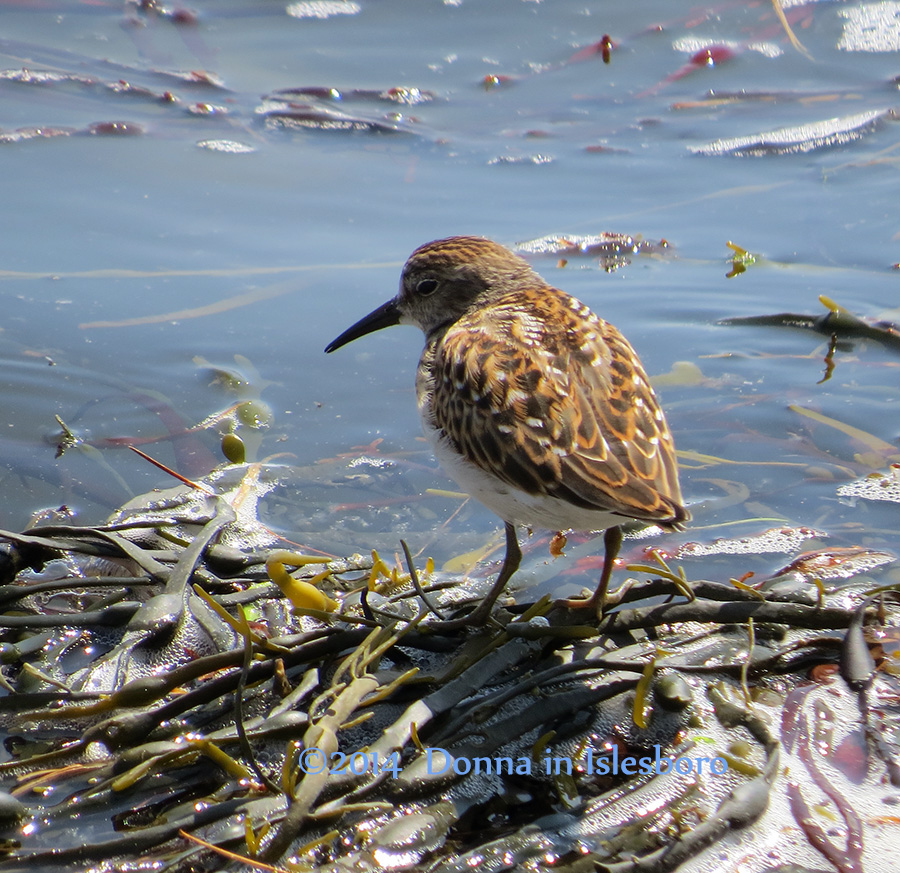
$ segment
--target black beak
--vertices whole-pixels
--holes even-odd
[[[383,328],[399,324],[400,320],[400,312],[396,300],[392,299],[361,319],[326,346],[325,352],[329,353],[365,335]]]

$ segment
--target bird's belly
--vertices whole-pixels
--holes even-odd
[[[463,457],[441,432],[424,424],[424,431],[442,468],[462,489],[506,521],[556,531],[572,529],[586,531],[606,529],[627,520],[623,517],[606,511],[586,509],[551,496],[530,494],[514,487]]]

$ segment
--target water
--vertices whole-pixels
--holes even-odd
[[[551,234],[621,232],[670,242],[670,252],[606,273],[591,260],[536,259],[537,270],[621,328],[654,376],[682,457],[682,485],[696,517],[686,534],[661,540],[667,547],[784,529],[722,556],[681,560],[690,578],[726,579],[771,574],[805,548],[858,545],[898,553],[896,504],[839,499],[838,486],[899,460],[897,353],[868,339],[840,343],[827,381],[828,336],[786,328],[720,325],[720,319],[783,312],[821,314],[823,294],[860,316],[898,321],[897,132],[897,4],[797,2],[785,11],[811,58],[791,47],[767,2],[701,6],[667,0],[452,3],[385,0],[296,6],[333,13],[324,19],[287,15],[285,3],[196,0],[197,23],[182,24],[129,3],[3,3],[0,60],[0,164],[4,216],[0,276],[0,528],[20,530],[37,511],[64,505],[80,523],[99,522],[132,495],[172,485],[168,476],[124,448],[130,442],[187,476],[200,476],[220,459],[221,426],[205,424],[247,398],[266,405],[270,419],[253,452],[297,466],[297,487],[266,507],[268,521],[308,547],[339,554],[378,548],[393,554],[400,538],[458,572],[480,565],[498,539],[499,522],[486,510],[428,489],[452,489],[421,440],[412,377],[423,339],[410,327],[374,334],[326,358],[325,343],[395,292],[402,263],[417,244],[454,233],[484,234],[507,244]],[[712,142],[868,112],[886,113],[857,139],[792,154],[709,157],[694,151]],[[347,99],[321,105],[398,128],[397,132],[283,130],[265,124],[263,95],[299,86],[341,89]],[[600,545],[573,537],[564,560],[550,561],[544,539],[527,539],[525,568],[516,579],[536,592],[571,593],[596,578]],[[417,87],[433,98],[410,105],[351,93]],[[756,263],[732,279],[729,240],[759,255]],[[606,34],[615,42],[610,61],[572,58]],[[57,457],[58,416],[86,443]],[[230,154],[201,147],[207,141],[239,142],[247,151]],[[721,60],[713,65],[688,64],[706,46]],[[646,541],[626,541],[626,558],[639,559]],[[244,384],[219,380],[211,366],[231,369]],[[899,581],[890,564],[873,581]],[[223,86],[205,84],[198,69],[219,77]],[[54,74],[38,84],[20,71]],[[876,51],[855,51],[864,33]],[[48,846],[67,842],[48,828]]]
[[[287,16],[283,4],[195,3],[194,26],[118,4],[5,5],[0,68],[61,74],[48,84],[1,81],[3,132],[32,127],[73,129],[76,134],[0,143],[4,204],[2,379],[3,422],[0,526],[19,530],[36,510],[65,504],[84,523],[101,519],[131,494],[171,484],[165,475],[107,439],[133,441],[168,465],[192,464],[166,435],[175,415],[194,426],[238,400],[193,359],[244,369],[272,413],[257,456],[277,455],[316,474],[312,465],[371,444],[415,471],[394,493],[451,487],[420,440],[411,383],[422,337],[409,327],[374,335],[326,358],[321,350],[337,333],[395,292],[401,264],[417,244],[453,233],[481,234],[509,243],[545,235],[617,231],[670,242],[671,254],[605,273],[590,261],[537,260],[538,270],[620,327],[655,375],[684,360],[700,367],[701,380],[664,385],[660,391],[679,448],[754,465],[684,465],[683,490],[698,507],[692,539],[726,535],[720,524],[754,517],[827,528],[839,543],[859,540],[857,511],[837,504],[833,480],[862,475],[876,466],[850,437],[789,409],[800,405],[863,429],[897,450],[897,356],[869,341],[838,351],[833,377],[821,385],[828,337],[776,328],[719,326],[719,318],[787,311],[820,314],[822,293],[861,316],[897,318],[896,125],[888,116],[857,140],[800,153],[759,157],[705,157],[691,151],[717,140],[897,106],[896,53],[844,50],[852,17],[890,4],[812,3],[787,10],[812,60],[790,46],[768,5],[724,4],[711,13],[687,3],[503,3],[347,3],[326,19]],[[366,121],[396,114],[397,133],[272,129],[258,112],[264,93],[313,86],[341,89],[348,98],[330,105]],[[491,513],[444,498],[428,498],[418,527],[391,529],[390,511],[379,510],[379,546],[410,530],[442,560],[488,539],[498,526]],[[57,414],[83,438],[101,442],[99,459],[73,450],[54,460]],[[410,105],[348,94],[403,86],[433,93],[433,100]],[[365,529],[334,539],[323,515],[321,535],[330,548],[362,552],[375,543]],[[763,257],[748,272],[730,279],[729,239]],[[615,43],[611,59],[569,60],[608,32]],[[700,47],[733,45],[720,64],[685,67]],[[88,134],[98,121],[140,125],[143,135]],[[179,80],[171,72],[195,70],[215,73],[224,87]],[[253,151],[229,155],[197,146],[209,140],[237,141]],[[211,463],[219,458],[217,430],[195,436]],[[332,508],[359,496],[331,487]],[[122,80],[150,93],[119,93],[108,87]],[[315,527],[301,524],[309,545],[317,545]],[[485,76],[511,77],[486,88]]]

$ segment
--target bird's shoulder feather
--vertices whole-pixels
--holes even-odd
[[[675,524],[687,517],[681,503],[673,444],[661,410],[637,355],[619,331],[576,299],[551,287],[537,287],[524,296],[518,293],[499,298],[462,316],[426,349],[432,375],[430,413],[434,424],[466,458],[510,485],[536,495],[554,496],[584,508],[620,512],[623,516]]]

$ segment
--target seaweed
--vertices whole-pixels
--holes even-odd
[[[897,624],[898,608],[891,592],[857,596],[855,610],[846,609],[846,589],[820,587],[820,601],[809,602],[804,586],[783,587],[787,573],[817,572],[812,555],[784,569],[780,588],[688,578],[682,566],[656,553],[611,595],[604,615],[594,623],[550,598],[495,607],[489,623],[475,628],[463,619],[487,586],[416,565],[404,543],[404,565],[389,566],[379,555],[338,560],[287,553],[262,531],[239,520],[231,506],[241,489],[270,487],[253,464],[220,469],[201,482],[133,502],[104,526],[39,525],[26,533],[0,532],[8,567],[0,594],[1,710],[9,734],[0,779],[19,804],[5,823],[3,869],[113,869],[140,864],[174,872],[217,866],[333,870],[390,863],[395,869],[464,870],[477,858],[535,868],[667,871],[712,849],[734,828],[748,828],[768,815],[770,803],[789,803],[810,843],[829,857],[835,852],[808,799],[818,791],[836,803],[838,773],[809,757],[804,714],[822,694],[866,725],[884,717],[868,707],[869,696],[900,693],[895,675],[882,671],[870,640],[874,626]],[[812,665],[840,665],[847,678],[796,697]],[[896,772],[896,749],[873,734],[867,766]],[[708,770],[681,775],[683,762],[712,762],[728,771],[727,780]],[[91,838],[73,839],[73,823],[88,821]],[[857,834],[852,803],[842,799],[841,813]],[[643,763],[639,773],[613,769],[625,759]],[[643,798],[648,789],[661,801],[648,814]],[[783,774],[784,755],[794,761],[789,784]]]
[[[718,323],[723,325],[744,326],[784,327],[815,332],[826,336],[849,340],[875,340],[893,351],[900,351],[900,326],[891,322],[881,321],[876,322],[863,320],[824,295],[820,295],[819,299],[827,311],[819,316],[793,313],[783,313],[768,315],[722,318]]]

